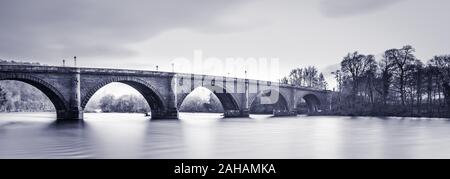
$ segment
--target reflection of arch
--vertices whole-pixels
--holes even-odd
[[[235,97],[231,94],[227,92],[227,90],[221,87],[217,86],[201,86],[212,92],[219,100],[222,105],[222,106],[225,111],[228,110],[240,110],[240,109]],[[178,107],[180,107],[184,100],[190,93],[186,94],[182,94],[181,98],[178,102]]]
[[[303,97],[303,98],[305,101],[308,107],[308,112],[317,112],[319,111],[319,107],[321,104],[320,100],[319,99],[316,95],[312,94],[308,94],[304,96]]]
[[[271,113],[274,111],[272,110],[288,111],[289,109],[288,107],[288,103],[285,97],[278,91],[274,89],[269,89],[260,92],[252,98],[249,102],[250,106],[250,110],[251,112],[260,113]],[[266,101],[267,99],[270,104],[260,104],[262,96],[266,97]],[[258,107],[263,109],[257,109]],[[264,111],[265,112],[260,111],[264,109]]]
[[[2,75],[4,74],[0,75],[0,81],[3,80],[11,80],[20,81],[26,83],[35,87],[45,94],[50,100],[54,106],[57,111],[58,116],[60,113],[60,112],[65,111],[69,108],[62,94],[54,87],[48,83],[36,77],[24,74],[8,74]],[[57,117],[59,118],[63,118],[63,116],[59,116]]]
[[[111,83],[116,82],[122,83],[130,86],[138,91],[146,100],[150,107],[152,111],[157,110],[165,110],[167,105],[164,102],[162,97],[155,88],[154,88],[149,84],[146,82],[142,80],[131,78],[122,77],[118,77],[116,78],[111,78],[107,80],[105,80],[101,82],[97,85],[88,90],[88,91],[82,100],[81,105],[82,108],[84,109],[89,100],[98,90],[107,85]]]

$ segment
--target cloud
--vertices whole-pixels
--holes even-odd
[[[405,0],[321,0],[320,5],[320,9],[323,14],[329,17],[343,17],[363,14],[377,11],[399,2],[403,1]]]
[[[127,48],[127,44],[146,40],[168,30],[175,28],[204,28],[211,24],[226,11],[242,2],[237,0],[126,0],[67,0],[63,1],[55,0],[1,0],[0,5],[0,57],[13,58],[31,58],[35,59],[52,58],[75,55],[82,56],[129,56],[135,53],[133,49]]]

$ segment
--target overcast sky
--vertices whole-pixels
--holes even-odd
[[[280,0],[113,0],[0,0],[0,58],[10,60],[35,61],[51,65],[60,65],[62,59],[71,60],[74,55],[78,56],[79,66],[143,69],[153,70],[157,64],[161,70],[171,71],[170,63],[173,59],[179,57],[193,58],[193,51],[197,49],[202,50],[205,56],[211,56],[220,58],[233,57],[264,57],[280,59],[280,75],[286,75],[291,68],[299,66],[315,65],[327,74],[334,69],[346,53],[357,50],[361,52],[379,55],[385,50],[391,48],[399,48],[408,43],[417,49],[417,57],[425,61],[436,55],[450,53],[450,1],[444,0]],[[222,70],[218,75],[224,75]]]

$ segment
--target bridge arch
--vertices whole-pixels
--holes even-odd
[[[306,103],[308,110],[308,112],[318,112],[320,108],[319,108],[321,104],[321,102],[317,96],[317,95],[310,93],[311,94],[307,94],[302,97],[303,99]]]
[[[45,81],[39,78],[26,74],[0,74],[0,81],[5,80],[10,80],[23,82],[25,83],[33,86],[39,90],[47,96],[54,106],[55,109],[57,113],[57,118],[59,119],[63,119],[66,117],[65,114],[68,110],[69,106],[62,94],[53,86]]]
[[[115,82],[125,84],[135,89],[144,97],[151,109],[152,113],[158,111],[167,111],[167,106],[161,94],[151,85],[145,81],[140,79],[135,78],[119,77],[111,78],[101,81],[96,85],[86,90],[87,91],[82,98],[81,103],[81,107],[84,109],[91,98],[98,90],[111,83]]]
[[[229,94],[227,89],[217,85],[215,86],[200,86],[207,89],[213,93],[219,100],[223,107],[224,111],[237,111],[241,109],[236,99],[238,99],[232,94],[230,92]],[[180,107],[187,96],[192,93],[192,91],[188,93],[182,95],[178,102],[177,106]],[[198,86],[196,89],[199,88]]]
[[[286,97],[276,89],[268,89],[261,91],[254,96],[249,100],[250,107],[250,111],[256,113],[262,113],[257,111],[256,110],[258,103],[261,103],[258,105],[266,106],[270,106],[267,108],[274,108],[269,112],[271,113],[275,112],[272,110],[285,111],[289,111],[289,106]],[[264,99],[261,98],[264,97]]]

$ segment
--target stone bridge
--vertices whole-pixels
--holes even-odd
[[[273,114],[277,116],[296,115],[302,105],[306,107],[306,112],[319,112],[329,109],[329,91],[325,91],[280,84],[276,82],[254,80],[216,76],[150,71],[115,69],[83,68],[48,66],[6,65],[0,65],[0,80],[15,80],[27,83],[42,91],[53,103],[57,113],[57,120],[82,120],[85,106],[96,91],[108,84],[118,82],[131,86],[142,94],[150,106],[152,119],[178,119],[178,110],[186,96],[197,87],[204,87],[212,91],[219,99],[224,109],[224,117],[249,117],[251,105],[274,105]]]

